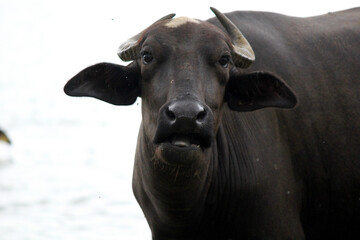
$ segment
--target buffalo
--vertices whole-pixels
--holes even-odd
[[[132,62],[126,66],[109,63],[100,63],[86,68],[71,79],[65,86],[65,93],[71,96],[89,96],[117,105],[132,105],[139,96],[142,100],[142,122],[139,131],[133,177],[133,190],[151,229],[153,239],[348,239],[360,239],[360,8],[306,18],[300,18],[265,12],[235,12],[224,14],[211,7],[217,17],[204,21],[184,17],[174,18],[174,14],[167,15],[121,45],[117,54],[123,60]]]

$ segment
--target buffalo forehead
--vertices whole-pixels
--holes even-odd
[[[185,49],[190,48],[197,47],[198,49],[204,47],[208,45],[212,48],[217,49],[221,46],[228,45],[226,46],[231,46],[231,39],[220,29],[214,25],[210,23],[190,18],[184,17],[173,19],[164,23],[155,25],[149,28],[144,35],[141,45],[151,39],[152,43],[154,40],[164,46],[173,47],[177,48],[180,47]]]
[[[200,24],[200,21],[192,18],[184,17],[177,17],[179,18],[172,19],[164,25],[165,27],[172,28],[176,28],[187,23],[191,23]]]

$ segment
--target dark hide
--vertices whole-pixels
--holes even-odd
[[[227,15],[239,28],[252,46],[257,59],[249,69],[236,69],[231,62],[225,62],[232,50],[230,41],[215,18],[201,24],[188,23],[176,28],[163,27],[164,22],[159,22],[143,32],[139,44],[139,57],[127,67],[108,64],[103,64],[88,68],[74,77],[65,87],[66,94],[77,96],[91,96],[118,105],[131,104],[140,94],[142,99],[142,119],[136,151],[133,180],[133,191],[151,228],[153,239],[217,239],[360,239],[360,8],[309,18],[297,18],[262,12],[234,12]]]

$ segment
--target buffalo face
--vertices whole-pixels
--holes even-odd
[[[140,57],[137,61],[140,68],[142,79],[141,78],[142,115],[145,134],[152,140],[156,148],[156,157],[169,164],[188,164],[202,159],[204,152],[210,147],[220,121],[221,110],[224,100],[225,87],[228,79],[231,67],[231,57],[230,40],[220,31],[213,26],[207,23],[196,22],[182,19],[177,24],[183,20],[183,24],[172,27],[171,22],[151,28],[144,34],[142,42],[139,43]],[[208,38],[208,42],[203,41]]]
[[[226,101],[230,108],[237,111],[250,111],[269,106],[288,108],[295,106],[296,102],[296,97],[283,81],[271,74],[260,72],[244,74],[238,69],[248,67],[255,58],[254,54],[248,42],[234,24],[217,10],[213,9],[219,20],[223,24],[225,31],[209,23],[187,18],[180,18],[172,19],[173,15],[169,15],[161,19],[139,34],[130,39],[120,46],[118,54],[124,61],[134,61],[126,67],[107,63],[98,64],[87,68],[71,79],[65,87],[65,92],[72,96],[91,96],[118,105],[128,105],[133,103],[139,95],[142,99],[142,133],[147,140],[147,147],[151,149],[155,158],[165,164],[174,165],[186,165],[204,161],[206,155],[212,145],[221,121],[223,105]]]

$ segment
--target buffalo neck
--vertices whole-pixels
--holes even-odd
[[[216,144],[204,151],[204,161],[199,165],[195,164],[192,166],[169,166],[155,159],[155,147],[152,143],[151,139],[147,138],[143,130],[143,126],[141,126],[139,134],[134,170],[133,189],[136,197],[146,216],[151,228],[152,222],[163,222],[163,225],[174,226],[179,229],[168,229],[169,232],[180,231],[184,233],[193,231],[187,226],[196,227],[196,222],[200,222],[203,217],[207,193],[209,191],[213,176],[214,168],[214,156],[216,156]]]

